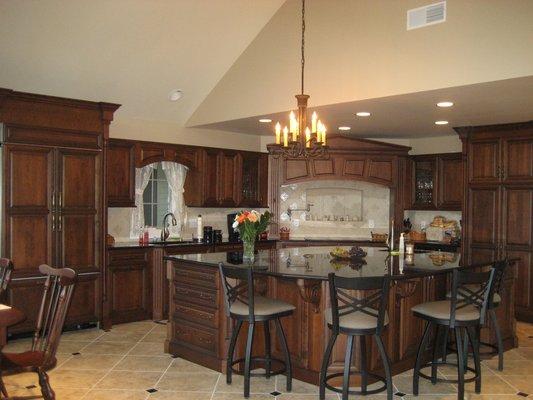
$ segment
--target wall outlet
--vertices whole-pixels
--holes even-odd
[[[375,227],[375,223],[373,219],[369,219],[368,222],[368,226],[369,228],[373,228]]]

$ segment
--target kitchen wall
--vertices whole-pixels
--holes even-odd
[[[233,208],[200,208],[186,207],[184,223],[182,230],[182,238],[190,241],[197,231],[197,216],[202,215],[203,226],[212,226],[213,228],[222,230],[223,238],[225,241],[228,237],[227,220],[227,214],[239,211],[241,209]],[[131,215],[134,209],[132,208],[108,208],[108,233],[114,237],[116,242],[122,242],[135,241],[138,239],[129,237],[131,221]],[[158,237],[160,231],[153,230],[149,235]],[[262,212],[265,209],[257,209]]]
[[[428,228],[435,216],[443,216],[446,220],[450,220],[457,221],[459,228],[461,225],[462,215],[462,211],[435,211],[413,210],[406,210],[404,213],[404,218],[409,218],[412,224],[412,229],[418,231]]]
[[[371,231],[388,233],[389,223],[390,190],[386,187],[365,182],[319,181],[288,185],[280,187],[280,204],[279,227],[286,227],[290,229],[290,237],[294,239],[301,238],[351,238],[366,239],[371,237]],[[308,211],[304,211],[308,203],[312,203]]]

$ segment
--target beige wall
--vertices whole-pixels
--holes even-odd
[[[533,0],[447,0],[447,22],[420,29],[406,31],[406,10],[433,2],[429,0],[315,0],[307,3],[306,58],[306,93],[312,94],[312,102],[316,106],[416,92],[533,75],[533,52],[530,47],[533,34]],[[289,110],[294,107],[294,94],[299,91],[299,68],[300,1],[288,0],[279,10],[215,87],[189,120],[189,126]]]
[[[260,137],[253,135],[242,134],[230,132],[193,128],[186,128],[176,124],[163,122],[124,118],[117,116],[111,125],[110,132],[110,137],[129,139],[193,145],[254,151],[260,151],[261,147],[261,142]]]
[[[409,154],[426,154],[441,153],[462,152],[462,143],[457,134],[452,136],[448,136],[424,138],[414,138],[409,140],[409,144],[412,148]]]

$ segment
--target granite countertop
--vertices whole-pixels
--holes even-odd
[[[449,272],[456,268],[460,268],[460,255],[456,253],[434,252],[415,254],[411,261],[401,256],[392,256],[386,251],[382,249],[369,247],[364,249],[368,252],[363,263],[333,259],[330,252],[334,247],[320,246],[314,247],[298,247],[290,249],[264,250],[258,252],[253,266],[258,273],[289,278],[296,278],[326,280],[329,273],[334,272],[340,276],[357,277],[390,275],[394,279],[406,279],[421,276],[434,275]],[[217,267],[219,263],[241,267],[246,266],[237,252],[178,255],[164,257],[168,260],[191,262],[209,266]]]
[[[229,245],[240,244],[240,243],[224,241],[220,243],[212,244],[207,244],[202,242],[182,241],[170,241],[165,243],[157,242],[153,242],[146,245],[141,245],[136,241],[131,241],[129,242],[117,242],[112,246],[107,246],[108,249],[133,248],[150,248],[173,247],[195,246],[202,247],[200,246]],[[268,240],[263,240],[260,242],[277,242],[273,239]]]

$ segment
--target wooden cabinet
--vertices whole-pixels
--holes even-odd
[[[241,189],[239,206],[243,207],[268,207],[268,155],[260,153],[241,152],[241,160],[240,187]]]
[[[120,106],[107,103],[98,103],[23,93],[0,89],[0,129],[2,133],[2,167],[4,179],[2,185],[2,256],[13,260],[14,268],[12,283],[7,294],[9,303],[21,308],[27,316],[26,321],[12,328],[10,332],[26,332],[35,329],[36,318],[42,295],[43,278],[37,269],[39,265],[45,263],[55,267],[68,267],[77,270],[78,280],[66,322],[67,326],[100,321],[102,297],[101,271],[104,257],[103,244],[105,212],[103,194],[104,189],[103,160],[104,144],[114,112]]]
[[[242,159],[237,151],[220,151],[218,155],[218,190],[219,194],[218,199],[218,205],[225,207],[234,207],[241,203],[241,180],[242,172],[241,165]]]
[[[106,163],[106,173],[107,203],[108,207],[135,207],[135,142],[126,140],[111,139],[108,144]]]
[[[515,313],[517,318],[524,321],[533,322],[533,122],[524,123],[474,127],[456,128],[463,142],[463,148],[467,158],[468,183],[467,198],[467,210],[463,218],[466,222],[463,234],[465,244],[463,247],[466,258],[469,262],[482,261],[494,258],[514,257],[521,258],[514,270],[516,281]]]
[[[112,249],[108,250],[108,261],[106,275],[106,291],[108,300],[107,302],[109,310],[106,312],[113,324],[138,321],[152,318],[152,304],[153,292],[152,267],[150,263],[150,249],[146,248],[133,248],[131,249]]]
[[[407,198],[411,201],[406,203],[408,209],[433,210],[461,210],[464,196],[463,183],[463,162],[461,153],[442,153],[444,154],[419,155],[411,157],[410,162],[411,166],[407,170],[407,175],[406,183],[411,185],[411,195]]]

